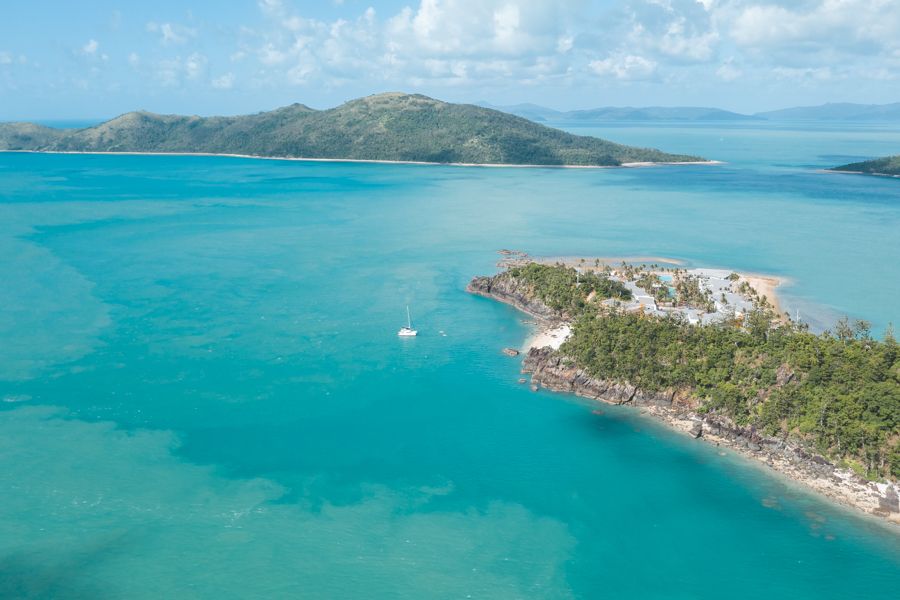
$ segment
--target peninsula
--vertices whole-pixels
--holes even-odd
[[[162,115],[133,111],[96,126],[78,130],[61,130],[28,123],[0,123],[0,151],[215,154],[275,158],[539,166],[621,166],[630,163],[674,163],[707,162],[702,158],[622,145],[594,137],[575,135],[502,112],[473,105],[447,103],[420,95],[388,93],[361,98],[327,110],[316,110],[297,104],[253,115],[224,117]]]
[[[867,323],[840,321],[832,331],[817,336],[775,309],[772,279],[726,271],[624,263],[614,266],[600,260],[578,259],[576,263],[538,261],[521,254],[508,254],[498,275],[473,278],[467,291],[508,303],[539,319],[544,330],[529,344],[522,371],[531,375],[532,388],[568,392],[607,403],[632,405],[686,433],[745,454],[842,503],[900,524],[900,348],[889,330],[883,341],[872,338]],[[768,283],[768,294],[756,289]]]
[[[887,176],[900,177],[900,155],[896,155],[887,157],[849,164],[830,169],[835,172],[856,173]]]

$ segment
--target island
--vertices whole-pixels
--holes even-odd
[[[56,129],[29,123],[0,123],[0,151],[103,153],[162,153],[230,155],[275,158],[500,165],[601,167],[672,163],[710,163],[700,157],[666,153],[658,150],[626,146],[590,136],[578,136],[492,109],[472,105],[447,103],[418,94],[388,93],[359,98],[329,110],[315,110],[300,103],[255,115],[216,117],[164,115],[133,111],[96,126],[77,130]]]
[[[814,106],[803,106],[757,113],[753,116],[774,121],[833,121],[856,122],[887,122],[900,120],[900,102],[887,104],[830,103]]]
[[[790,121],[894,122],[900,119],[900,103],[878,105],[874,104],[832,103],[816,106],[795,107],[752,114],[742,114],[716,108],[683,106],[665,107],[658,106],[636,107],[606,107],[561,111],[530,103],[502,106],[479,103],[483,106],[500,110],[540,122],[554,121],[575,124],[582,122],[730,122]]]
[[[791,478],[844,504],[900,524],[900,348],[889,329],[882,340],[875,339],[867,322],[840,320],[832,330],[817,335],[779,310],[773,293],[779,279],[716,269],[685,269],[676,264],[611,264],[603,259],[534,259],[524,254],[507,252],[498,275],[473,278],[467,291],[510,304],[539,320],[540,330],[528,344],[521,371],[531,376],[531,388],[574,393],[598,401],[632,406],[692,436],[755,458]]]
[[[480,103],[479,105],[509,113],[540,122],[552,121],[573,123],[590,122],[649,122],[653,121],[668,122],[745,121],[760,120],[756,117],[715,108],[701,107],[607,107],[566,111],[560,111],[530,103],[505,106],[494,106],[487,103]]]
[[[900,154],[892,156],[854,163],[832,168],[831,170],[835,172],[850,173],[856,173],[876,175],[896,177],[900,177]]]

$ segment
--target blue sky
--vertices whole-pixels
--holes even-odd
[[[110,117],[133,109],[196,114],[232,114],[259,111],[298,101],[322,109],[362,95],[391,90],[418,92],[452,101],[486,101],[496,104],[532,102],[563,109],[619,105],[680,105],[715,106],[744,112],[837,101],[883,103],[900,101],[900,0],[405,0],[392,1],[328,0],[159,0],[136,3],[112,0],[5,2],[0,9],[0,120]]]

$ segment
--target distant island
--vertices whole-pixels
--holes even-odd
[[[566,122],[570,123],[588,121],[738,121],[757,120],[755,117],[715,108],[697,107],[605,107],[590,109],[566,111],[560,111],[534,104],[527,103],[508,106],[493,106],[487,103],[481,103],[482,106],[514,114],[538,122]]]
[[[830,170],[838,172],[856,173],[900,177],[900,154],[892,156],[838,166]]]
[[[609,403],[633,406],[677,429],[761,461],[792,478],[843,503],[900,524],[900,348],[889,330],[883,341],[872,338],[868,323],[840,321],[831,332],[818,335],[778,311],[774,296],[775,279],[726,271],[628,263],[608,264],[602,259],[535,259],[519,253],[508,253],[500,265],[507,268],[497,275],[472,279],[468,291],[508,303],[539,319],[544,329],[529,344],[521,371],[531,374],[531,388],[564,391]]]
[[[754,116],[770,120],[850,121],[895,121],[900,120],[900,102],[896,103],[886,104],[831,103],[815,106],[796,107],[758,113]]]
[[[28,123],[0,123],[0,151],[127,153],[189,153],[281,158],[469,164],[476,165],[586,166],[621,166],[630,164],[707,162],[703,158],[628,146],[593,137],[574,135],[499,111],[472,105],[447,103],[420,95],[388,93],[357,99],[328,110],[315,110],[300,103],[255,115],[223,117],[160,115],[147,112],[132,112],[92,127],[76,130],[56,129]]]
[[[530,103],[502,106],[494,106],[483,101],[480,105],[510,113],[538,122],[578,123],[595,121],[600,122],[710,122],[823,121],[861,122],[900,121],[900,103],[877,105],[846,103],[830,103],[817,106],[797,107],[747,114],[708,107],[677,106],[673,107],[605,107],[566,111],[561,111]]]

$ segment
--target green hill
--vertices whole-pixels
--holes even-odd
[[[833,168],[832,170],[839,171],[896,176],[900,176],[900,155],[896,155],[887,157],[849,164]]]
[[[736,423],[782,439],[793,438],[868,477],[900,479],[900,347],[890,329],[881,341],[872,338],[868,322],[840,320],[831,332],[816,335],[797,323],[779,323],[770,307],[760,304],[742,321],[693,326],[681,317],[655,317],[605,306],[602,299],[627,297],[628,289],[615,280],[575,272],[572,268],[531,263],[510,269],[490,279],[476,278],[469,288],[498,298],[518,294],[517,305],[527,305],[535,299],[573,322],[571,335],[557,351],[557,357],[599,381],[628,385],[649,393],[680,394],[682,407],[690,406],[699,414],[722,415]]]
[[[161,115],[145,112],[128,113],[96,126],[79,130],[60,130],[23,123],[0,124],[0,150],[99,152],[167,152],[237,154],[267,157],[281,157],[431,162],[446,163],[613,166],[631,162],[680,162],[704,160],[694,156],[668,154],[654,149],[635,148],[592,137],[574,135],[495,110],[471,105],[447,103],[419,95],[388,93],[353,100],[333,109],[317,110],[298,104],[250,116],[212,117]]]

